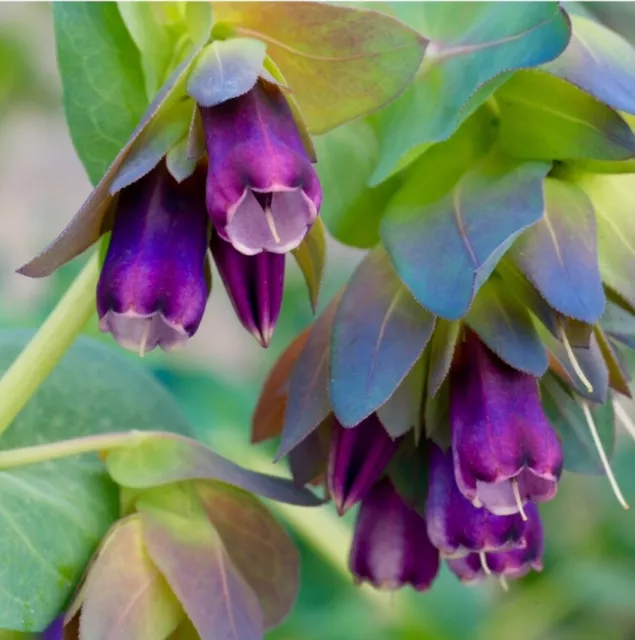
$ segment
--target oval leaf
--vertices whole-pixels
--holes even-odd
[[[330,393],[334,412],[344,426],[355,426],[389,398],[420,356],[429,339],[434,327],[435,317],[419,305],[396,275],[384,249],[376,249],[365,258],[352,277],[344,293],[336,314],[332,332]]]
[[[454,321],[449,321],[442,319],[438,319],[431,339],[428,359],[429,361],[427,377],[427,395],[430,397],[436,394],[445,380],[449,372],[452,362],[455,350],[461,331],[461,323]]]
[[[594,325],[594,332],[598,345],[608,369],[609,377],[609,387],[628,397],[632,397],[629,384],[630,377],[629,370],[623,366],[616,351],[608,338],[599,325]]]
[[[312,226],[310,230],[300,245],[295,249],[292,252],[303,274],[308,289],[310,302],[314,313],[316,312],[326,257],[326,238],[322,221],[319,217]]]

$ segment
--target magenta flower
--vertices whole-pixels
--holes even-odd
[[[511,368],[488,350],[475,334],[469,333],[462,347],[462,351],[450,374],[450,414],[455,474],[459,490],[476,506],[483,506],[496,515],[507,515],[523,511],[523,505],[529,501],[547,501],[555,496],[563,462],[562,449],[557,435],[549,423],[541,406],[537,381],[534,377]]]
[[[343,514],[366,496],[383,472],[396,450],[399,442],[390,437],[375,414],[371,415],[353,428],[344,428],[334,417],[333,424],[328,469],[328,479],[329,489],[339,513]]]
[[[317,217],[322,197],[319,180],[304,146],[294,118],[286,99],[279,88],[261,80],[248,93],[213,107],[200,107],[209,159],[207,182],[207,209],[213,223],[221,238],[229,242],[241,253],[252,255],[262,252],[285,253],[298,246]]]
[[[280,311],[283,297],[285,258],[284,254],[278,254],[265,251],[253,256],[244,255],[223,239],[214,230],[210,243],[210,248],[220,275],[238,318],[242,324],[256,339],[263,347],[267,347],[272,336]]]
[[[409,508],[386,476],[377,483],[362,501],[356,524],[349,562],[350,570],[358,582],[368,581],[377,588],[392,590],[398,589],[407,584],[419,591],[427,590],[433,582],[438,572],[439,564],[439,554],[428,538],[425,520],[414,510]]]
[[[101,331],[110,333],[124,347],[144,354],[158,346],[166,350],[181,345],[196,332],[203,316],[208,294],[205,272],[208,226],[203,197],[204,175],[199,171],[181,184],[177,183],[162,162],[144,177],[124,189],[119,195],[111,239],[97,289],[97,304]]]

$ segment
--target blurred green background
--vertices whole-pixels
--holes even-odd
[[[379,594],[354,586],[344,567],[352,519],[338,520],[331,509],[308,513],[295,509],[278,513],[293,533],[302,552],[302,586],[296,609],[284,625],[267,637],[278,640],[432,639],[437,640],[578,640],[635,638],[635,510],[622,512],[605,479],[565,475],[557,499],[543,508],[547,538],[545,571],[515,584],[505,594],[496,582],[466,589],[444,569],[430,594]],[[0,3],[0,328],[39,325],[80,268],[81,258],[45,281],[29,281],[13,271],[46,244],[74,213],[89,192],[89,183],[75,154],[65,127],[56,67],[50,8],[44,3]],[[312,320],[303,281],[295,265],[289,262],[283,312],[270,349],[264,352],[236,321],[218,278],[201,329],[185,350],[176,355],[150,354],[144,363],[172,390],[195,426],[199,437],[227,456],[246,465],[283,472],[269,464],[275,445],[249,446],[250,416],[267,369],[294,335]],[[351,273],[362,254],[331,242],[321,304],[325,304]],[[614,467],[626,496],[635,506],[635,445],[620,431]],[[635,5],[606,3],[588,7],[627,37],[635,36]],[[94,322],[88,332],[116,348],[109,337],[100,337]]]

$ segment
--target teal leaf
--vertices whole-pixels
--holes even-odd
[[[499,89],[497,96],[501,116],[500,143],[503,149],[515,157],[536,160],[578,160],[583,159],[612,161],[629,159],[635,156],[635,137],[626,121],[616,112],[576,87],[548,73],[533,70],[518,72]]]
[[[57,49],[57,58],[62,80],[65,111],[74,145],[92,183],[98,183],[135,128],[148,104],[139,53],[122,20],[115,2],[79,2],[54,4],[52,8]]]
[[[629,367],[625,367],[620,358],[619,353],[609,338],[604,332],[598,323],[593,328],[595,337],[604,360],[607,366],[609,377],[609,387],[628,397],[632,397],[629,382],[631,378]]]
[[[604,470],[581,406],[569,390],[554,375],[547,375],[541,383],[541,394],[543,406],[550,422],[560,436],[564,455],[564,468],[573,472],[602,475]],[[591,406],[591,412],[603,447],[609,459],[614,451],[615,434],[612,402]]]
[[[0,490],[2,494],[0,550],[3,558],[3,575],[0,593],[0,627],[28,631],[41,631],[60,612],[74,591],[92,554],[110,526],[119,516],[119,492],[96,455],[83,456],[3,471],[0,475]],[[131,429],[146,430],[156,428],[186,433],[189,426],[172,397],[139,365],[115,351],[82,337],[69,350],[2,437],[2,449],[8,449],[54,442],[64,439]],[[31,336],[30,331],[0,333],[0,362],[3,370],[13,361]]]
[[[507,76],[503,72],[539,65],[555,58],[564,50],[569,40],[570,30],[568,19],[555,3],[494,3],[481,2],[463,6],[459,12],[452,3],[393,3],[394,12],[431,39],[423,64],[415,81],[401,96],[378,114],[378,132],[381,151],[380,159],[369,184],[377,184],[390,175],[406,153],[420,145],[444,140],[449,137],[474,108],[483,103]],[[477,91],[485,85],[487,90]]]
[[[187,92],[202,107],[212,107],[228,100],[245,94],[254,86],[263,68],[266,52],[266,45],[262,41],[251,38],[237,38],[222,41],[215,40],[204,48],[199,55],[188,79]]]
[[[379,248],[367,255],[350,280],[339,304],[333,325],[330,360],[331,364],[330,394],[334,413],[343,425],[352,427],[362,421],[389,398],[420,356],[434,329],[435,317],[418,304],[396,274],[385,251]]]
[[[572,26],[572,37],[565,51],[556,59],[542,67],[546,71],[574,84],[612,108],[629,113],[635,113],[635,49],[617,33],[594,21],[580,16],[571,16]]]
[[[493,276],[481,289],[475,298],[466,317],[466,322],[479,336],[484,343],[501,359],[514,368],[537,377],[543,376],[548,367],[548,361],[546,352],[539,335],[536,331],[530,315],[525,307],[508,293],[499,279]]]
[[[399,275],[417,300],[430,311],[448,319],[459,319],[466,313],[475,295],[503,255],[520,233],[540,219],[544,210],[542,182],[550,167],[544,163],[518,163],[495,151],[460,179],[451,192],[439,200],[426,205],[418,204],[415,182],[410,189],[406,186],[392,201],[382,223],[382,238]]]
[[[598,321],[604,310],[605,298],[598,264],[596,223],[592,204],[584,192],[576,185],[548,177],[544,182],[545,209],[543,218],[520,236],[509,253],[516,263],[552,307],[564,315],[592,324]]]
[[[618,305],[612,302],[607,302],[605,312],[600,321],[600,325],[605,332],[613,339],[635,350],[635,317]]]

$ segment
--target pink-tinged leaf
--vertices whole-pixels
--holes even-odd
[[[192,505],[187,514],[172,512],[139,502],[144,538],[150,556],[165,578],[198,632],[201,638],[232,640],[263,640],[262,614],[256,595],[234,565],[220,536],[207,518],[200,505]]]
[[[230,24],[238,35],[257,38],[266,43],[268,54],[283,73],[311,133],[322,133],[349,120],[377,110],[402,92],[414,76],[421,62],[427,41],[413,30],[392,18],[373,11],[344,8],[316,2],[293,3],[289,2],[222,2],[214,4],[214,21]]]
[[[116,157],[98,184],[61,234],[35,258],[17,271],[23,275],[36,278],[48,276],[61,266],[83,252],[99,239],[102,234],[108,231],[109,219],[113,203],[111,192],[113,182],[130,155],[145,141],[144,133],[152,123],[156,121],[160,114],[176,105],[185,94],[185,81],[197,53],[195,50],[171,75],[150,105],[143,118],[131,135],[127,143]]]
[[[598,263],[597,244],[597,230],[592,204],[584,192],[576,185],[548,177],[544,182],[545,208],[543,218],[521,235],[511,250],[511,257],[552,307],[564,315],[589,323],[595,323],[604,312],[605,300]]]
[[[209,519],[220,536],[234,566],[255,593],[260,603],[265,630],[274,627],[281,623],[290,611],[296,599],[299,586],[299,554],[293,542],[284,529],[258,500],[246,492],[216,483],[199,483],[197,487],[198,494]]]
[[[332,411],[329,394],[331,327],[342,294],[338,294],[311,327],[305,344],[291,373],[284,423],[277,460],[286,455],[322,423]]]
[[[354,426],[369,415],[389,398],[420,356],[432,333],[436,318],[415,300],[395,272],[385,251],[379,247],[366,256],[355,272],[345,290],[334,320],[331,345],[331,371],[330,392],[334,412],[344,426]]]
[[[606,335],[599,325],[594,325],[594,334],[598,344],[601,353],[608,369],[609,381],[609,386],[620,393],[629,397],[632,397],[629,384],[629,376],[628,369],[624,368],[614,348]]]
[[[430,342],[428,362],[427,387],[427,395],[430,397],[435,395],[448,375],[452,362],[455,350],[461,331],[461,326],[460,322],[438,319]]]
[[[333,418],[332,413],[322,423],[319,427],[315,430],[288,454],[288,460],[289,468],[295,483],[301,486],[308,484],[317,486],[324,485],[330,447]]]
[[[254,86],[262,70],[266,52],[266,45],[261,41],[250,38],[237,38],[226,40],[215,40],[204,48],[197,58],[187,83],[187,92],[202,107],[211,107],[245,94]]]
[[[117,483],[130,488],[151,488],[186,480],[216,480],[258,495],[283,502],[305,506],[313,506],[321,503],[309,490],[295,486],[289,479],[266,475],[245,469],[211,451],[208,447],[194,440],[173,434],[156,432],[141,434],[135,443],[128,446],[107,450],[105,460],[107,468],[111,476]]]
[[[295,249],[292,252],[302,272],[305,279],[309,295],[310,302],[314,313],[316,312],[326,257],[326,240],[324,226],[320,218],[318,218],[300,245]]]
[[[140,516],[133,516],[118,523],[110,532],[88,574],[83,593],[83,603],[80,616],[80,636],[92,640],[153,640],[166,637],[175,630],[184,618],[184,612],[165,580],[150,558],[145,548]]]

